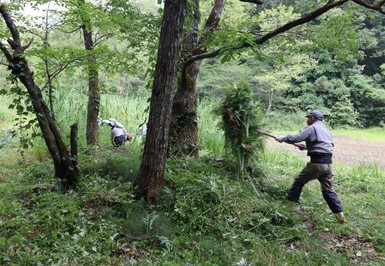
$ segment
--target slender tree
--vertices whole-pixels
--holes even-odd
[[[8,62],[8,67],[12,73],[12,77],[15,82],[18,80],[24,85],[27,90],[39,125],[48,149],[54,162],[55,174],[62,182],[65,188],[75,186],[79,175],[76,158],[76,154],[70,154],[65,144],[62,139],[59,129],[48,107],[43,98],[41,90],[35,82],[33,74],[29,66],[28,62],[24,56],[24,52],[31,44],[31,42],[26,45],[22,45],[20,37],[19,31],[7,9],[4,4],[0,4],[0,12],[10,32],[12,37],[7,39],[9,47],[8,47],[0,41],[0,50],[2,51]],[[75,147],[73,150],[76,151]]]
[[[86,140],[88,145],[98,145],[98,121],[100,105],[100,99],[99,76],[99,67],[96,54],[93,51],[95,46],[95,42],[93,36],[92,24],[90,19],[90,15],[87,10],[85,0],[78,0],[78,12],[81,22],[81,28],[83,32],[84,44],[85,48],[88,53],[87,57],[88,59],[88,96],[87,115],[86,136]]]
[[[156,201],[158,191],[162,188],[164,181],[164,173],[167,157],[168,140],[172,106],[172,94],[176,86],[177,72],[180,56],[180,46],[184,20],[185,9],[187,0],[165,0],[163,20],[161,29],[156,67],[151,99],[148,126],[148,130],[145,143],[143,155],[139,172],[135,181],[137,198],[143,198],[150,204]]]

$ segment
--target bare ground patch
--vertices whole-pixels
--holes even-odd
[[[381,169],[385,169],[385,142],[380,142],[363,140],[353,139],[343,135],[334,135],[334,148],[333,161],[343,163],[354,166],[359,164],[363,162],[373,162],[379,165]],[[300,151],[299,149],[292,145],[284,143],[279,143],[269,138],[267,142],[269,146],[279,149],[286,149],[307,158],[306,151]]]

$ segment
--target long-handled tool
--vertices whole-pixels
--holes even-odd
[[[271,134],[261,130],[258,130],[258,134],[259,132],[260,134],[265,135],[272,138],[277,139],[277,137]],[[287,144],[291,144],[297,147],[302,150],[306,148],[305,147],[303,144],[291,143],[289,143]]]

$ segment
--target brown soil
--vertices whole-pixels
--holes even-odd
[[[358,165],[363,162],[372,162],[377,164],[382,168],[380,169],[385,169],[385,142],[379,142],[353,139],[343,135],[334,135],[334,145],[333,161],[343,163],[350,165]],[[292,145],[284,143],[279,143],[271,139],[268,140],[268,145],[278,149],[286,149],[294,152],[301,155],[301,156],[306,157],[306,151],[300,151],[299,149]]]

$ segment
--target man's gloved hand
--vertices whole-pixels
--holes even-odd
[[[283,142],[284,137],[276,137],[275,140],[281,143]]]
[[[300,143],[296,144],[296,147],[300,148],[299,149],[299,150],[303,151],[301,150],[306,150],[306,145],[302,144],[303,143]]]

